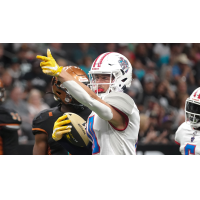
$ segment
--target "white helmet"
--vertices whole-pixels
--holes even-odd
[[[126,57],[121,54],[114,52],[108,52],[102,54],[96,58],[91,67],[91,71],[90,69],[89,74],[90,83],[89,85],[92,91],[93,91],[101,98],[105,97],[107,94],[113,91],[118,92],[122,92],[128,87],[130,87],[132,79],[132,67],[130,63]],[[102,84],[108,84],[110,85],[108,89],[105,93],[98,93],[98,85],[99,83],[95,83],[94,75],[96,74],[110,74],[110,83],[100,83]],[[112,78],[113,76],[114,80],[112,82]]]
[[[198,88],[192,93],[190,97],[186,99],[185,108],[185,117],[186,121],[189,121],[192,128],[199,128],[200,126],[200,87]]]

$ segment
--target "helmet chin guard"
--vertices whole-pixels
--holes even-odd
[[[100,98],[104,98],[105,96],[111,92],[124,92],[124,90],[128,87],[130,87],[132,79],[132,67],[130,63],[126,57],[121,54],[113,52],[106,52],[108,53],[101,54],[93,63],[90,71],[89,72],[89,76],[90,82],[89,86],[93,92],[94,91]],[[94,75],[96,74],[110,74],[110,83],[95,83]],[[105,93],[99,93],[98,90],[98,86],[99,84],[103,85],[104,84],[109,84],[109,87]]]

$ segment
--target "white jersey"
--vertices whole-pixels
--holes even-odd
[[[181,124],[175,134],[175,141],[180,145],[180,149],[179,149],[182,155],[200,155],[200,131],[195,130],[190,126],[189,122],[185,122]]]
[[[110,92],[104,99],[104,101],[111,105],[124,115],[126,115],[127,127],[123,130],[118,130],[111,125],[108,121],[102,119],[93,111],[88,118],[87,123],[87,134],[90,140],[93,144],[92,149],[92,154],[107,155],[136,155],[136,148],[138,136],[140,121],[139,111],[136,106],[133,100],[127,94],[119,92]]]

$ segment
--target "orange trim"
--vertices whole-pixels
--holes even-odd
[[[51,152],[50,146],[48,144],[48,155],[52,155]]]
[[[0,126],[4,126],[8,125],[15,126],[19,126],[21,124],[0,124]]]
[[[1,135],[0,138],[0,155],[3,155],[3,141]]]
[[[32,128],[32,131],[36,130],[41,131],[48,135],[48,134],[44,129],[36,128]]]
[[[52,112],[49,112],[49,116],[53,116]]]

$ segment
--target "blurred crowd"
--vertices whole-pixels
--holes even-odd
[[[54,107],[58,104],[53,97],[51,87],[51,77],[42,73],[38,60],[36,60],[36,55],[46,55],[47,48],[50,48],[53,56],[56,60],[58,64],[62,66],[71,65],[79,66],[88,74],[92,63],[99,54],[106,52],[119,52],[128,58],[133,67],[133,80],[130,88],[125,92],[133,98],[140,112],[140,123],[139,144],[166,144],[174,142],[174,134],[180,124],[185,121],[185,116],[184,112],[185,102],[194,89],[200,86],[200,56],[200,44],[196,43],[123,43],[90,44],[88,43],[73,44],[57,43],[42,44],[24,43],[6,43],[0,45],[0,77],[4,84],[6,91],[6,99],[4,103],[5,107],[13,108],[21,115],[23,123],[19,132],[19,142],[24,143],[30,140],[34,140],[32,133],[32,120],[39,112],[50,107]]]

